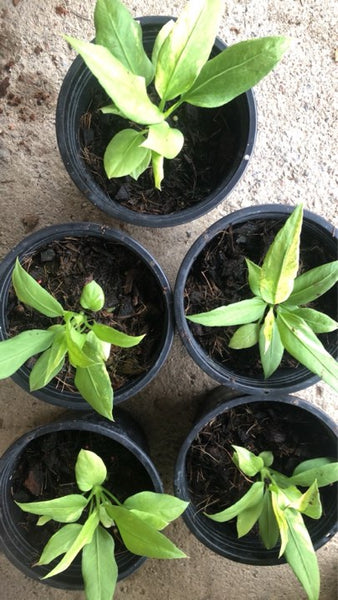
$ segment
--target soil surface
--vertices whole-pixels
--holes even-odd
[[[147,371],[155,360],[164,330],[164,308],[161,288],[149,268],[136,254],[119,244],[98,239],[94,237],[76,238],[69,237],[40,248],[23,261],[24,268],[68,310],[78,312],[83,310],[79,302],[83,286],[93,279],[103,288],[105,295],[105,303],[103,309],[97,312],[86,311],[89,318],[106,325],[111,326],[130,335],[146,334],[140,344],[128,349],[112,346],[111,353],[106,365],[114,389],[118,389]],[[11,336],[27,329],[44,329],[56,323],[59,319],[51,319],[19,303],[12,288],[9,295],[9,310],[8,314],[9,330]],[[73,385],[74,370],[67,360],[63,369],[54,380],[54,385],[62,389],[76,391]],[[31,367],[37,358],[32,357],[27,364]]]
[[[248,281],[248,272],[245,260],[247,258],[261,266],[267,251],[277,233],[283,224],[284,219],[271,219],[266,221],[256,220],[232,226],[216,235],[202,250],[194,262],[186,280],[185,297],[186,314],[192,315],[253,297]],[[233,350],[228,346],[230,340],[237,327],[209,327],[189,322],[189,326],[196,340],[211,358],[233,372],[250,377],[262,377],[263,372],[260,359],[258,345],[247,349]],[[335,259],[335,256],[328,256],[319,240],[314,239],[313,233],[304,226],[301,239],[299,275],[315,267]],[[334,288],[308,306],[324,312],[336,319],[337,294]],[[297,368],[300,364],[285,351],[280,368]],[[322,342],[327,346],[335,337],[335,333],[330,335],[318,335]]]
[[[130,176],[108,179],[103,168],[103,158],[107,145],[118,132],[131,126],[130,122],[113,115],[103,115],[99,108],[110,103],[108,97],[98,91],[91,105],[81,120],[80,135],[83,157],[96,181],[113,200],[133,211],[149,214],[164,215],[180,211],[205,199],[228,174],[238,151],[238,141],[235,136],[236,102],[217,109],[201,109],[184,103],[168,120],[169,125],[180,130],[184,136],[184,144],[180,153],[173,160],[164,159],[164,176],[160,191],[154,188],[153,172],[151,166],[136,180]]]

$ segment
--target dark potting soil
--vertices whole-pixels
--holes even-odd
[[[247,269],[245,257],[261,266],[265,255],[275,236],[284,223],[283,219],[257,220],[233,226],[219,233],[204,248],[196,259],[187,277],[185,289],[185,307],[187,315],[203,312],[249,298],[253,296],[247,281]],[[189,322],[189,326],[195,339],[211,358],[233,372],[250,377],[264,377],[257,345],[247,349],[237,350],[230,349],[228,344],[237,327],[209,327]],[[324,247],[314,239],[313,231],[308,231],[303,227],[301,241],[299,274],[335,259],[333,255],[329,260]],[[327,313],[333,318],[337,318],[337,292],[334,288],[307,306]],[[299,368],[299,363],[285,351],[280,368]],[[318,335],[324,345],[335,339],[333,334]]]
[[[249,478],[243,475],[232,461],[233,451],[232,444],[244,447],[256,454],[270,449],[274,457],[272,468],[287,476],[291,475],[294,469],[300,462],[313,458],[336,455],[336,449],[314,416],[295,406],[268,402],[255,402],[235,407],[212,419],[199,433],[192,444],[186,460],[186,467],[190,498],[197,510],[213,514],[226,508],[241,498],[256,478]],[[329,486],[319,489],[324,512],[328,498]],[[231,531],[235,532],[235,519],[231,524],[224,523]]]
[[[102,310],[94,313],[87,311],[88,315],[99,322],[113,327],[130,335],[146,334],[143,340],[136,346],[128,349],[112,346],[110,356],[106,364],[112,383],[113,389],[117,389],[148,371],[156,358],[163,334],[165,323],[162,289],[145,263],[130,250],[119,244],[92,237],[82,238],[68,237],[40,248],[31,255],[25,258],[22,264],[29,273],[62,304],[64,309],[77,312],[83,310],[79,302],[83,286],[92,279],[102,286],[105,294],[105,304]],[[8,331],[12,337],[25,329],[46,328],[58,322],[58,319],[51,319],[19,303],[13,289],[9,292]],[[64,368],[53,381],[56,387],[76,391],[73,385],[74,371],[67,361]],[[27,366],[32,367],[36,359],[34,357],[27,362]]]
[[[96,181],[111,198],[132,211],[156,215],[164,215],[180,211],[204,200],[230,171],[238,151],[234,130],[236,126],[236,112],[233,103],[216,109],[201,109],[184,103],[168,120],[170,126],[177,128],[184,134],[184,146],[176,158],[164,161],[164,177],[161,191],[155,189],[151,165],[136,181],[130,176],[108,179],[103,168],[103,158],[106,147],[115,134],[123,129],[132,127],[130,122],[113,115],[103,115],[99,108],[110,103],[109,98],[95,89],[93,102],[81,119],[80,135],[83,157]],[[151,98],[157,104],[158,100]]]
[[[23,502],[43,501],[72,494],[81,494],[75,482],[75,465],[79,451],[83,448],[97,453],[105,463],[107,470],[107,478],[103,485],[122,502],[131,495],[144,490],[153,490],[153,485],[147,472],[135,456],[127,449],[114,440],[90,431],[66,430],[41,436],[30,442],[18,459],[12,479],[12,493],[14,501]],[[36,550],[38,557],[48,540],[62,525],[58,523],[51,521],[40,527],[35,526],[39,516],[20,511],[19,519],[20,532]],[[116,554],[127,551],[120,539],[117,528],[113,527],[109,531],[114,535],[116,546]],[[84,522],[87,515],[85,510],[79,522]]]

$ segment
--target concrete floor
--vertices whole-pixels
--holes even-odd
[[[114,221],[90,205],[72,184],[61,162],[57,148],[54,127],[55,105],[60,84],[74,56],[61,37],[62,32],[89,40],[93,37],[92,17],[95,0],[0,0],[2,31],[0,42],[2,72],[0,81],[8,77],[7,93],[0,99],[1,226],[0,231],[0,259],[24,236],[33,220],[37,221],[35,229],[61,222],[82,220],[105,223],[128,232],[146,246],[161,264],[173,285],[179,264],[192,242],[212,222],[238,208],[267,202],[293,204],[303,201],[306,208],[318,213],[337,225],[337,204],[334,155],[337,147],[337,132],[334,128],[334,87],[337,82],[334,37],[334,0],[227,0],[220,35],[228,44],[254,36],[285,34],[293,38],[291,49],[277,69],[256,88],[258,111],[258,134],[255,152],[248,169],[235,191],[217,209],[195,222],[172,229],[156,230],[137,228]],[[260,568],[238,564],[221,558],[199,544],[180,520],[171,527],[169,534],[191,557],[184,561],[148,561],[137,573],[119,584],[115,596],[116,600],[267,600],[298,600],[306,597],[286,565]],[[159,376],[140,395],[125,404],[143,425],[149,437],[152,456],[163,478],[167,491],[172,491],[172,473],[177,451],[191,425],[197,396],[216,385],[194,365],[176,338],[171,353]],[[29,396],[9,380],[0,383],[0,454],[22,433],[53,418],[60,411]],[[26,578],[0,554],[0,597],[6,600],[22,597],[26,600],[81,600],[84,593],[56,590]],[[337,597],[337,538],[318,551],[322,583],[321,600],[332,600]],[[183,0],[126,0],[133,14],[177,14],[184,4]],[[337,418],[337,399],[324,383],[298,393]]]

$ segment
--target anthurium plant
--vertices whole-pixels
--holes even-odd
[[[247,492],[233,505],[213,515],[207,514],[210,519],[220,523],[236,519],[238,537],[245,536],[257,522],[259,534],[265,547],[272,550],[280,540],[279,558],[283,555],[299,580],[307,594],[309,600],[318,600],[320,588],[320,575],[315,551],[302,515],[318,520],[323,513],[318,488],[332,484],[338,480],[338,464],[334,459],[323,457],[304,461],[297,466],[290,477],[285,476],[272,468],[274,457],[270,451],[264,451],[257,455],[245,448],[233,445],[234,450],[233,461],[246,478],[257,478],[251,484]],[[308,488],[302,492],[299,488]]]
[[[164,176],[164,159],[172,159],[181,151],[185,137],[176,125],[177,117],[170,118],[183,102],[199,107],[213,108],[224,105],[256,84],[276,65],[288,47],[290,41],[284,37],[268,37],[240,42],[228,48],[208,61],[224,9],[224,0],[190,0],[176,21],[170,20],[162,27],[156,38],[151,57],[147,56],[143,46],[141,26],[119,0],[97,0],[94,15],[96,35],[94,44],[65,36],[66,41],[81,55],[89,69],[98,80],[112,102],[101,109],[103,113],[112,113],[124,118],[130,123],[110,140],[104,155],[104,167],[108,178],[130,175],[136,180],[151,164],[156,188],[161,189],[161,182]]]
[[[337,329],[338,323],[329,316],[312,308],[308,305],[330,289],[338,280],[338,260],[314,268],[297,276],[299,269],[299,253],[303,214],[303,206],[299,205],[294,210],[276,236],[268,250],[261,267],[247,258],[248,281],[253,297],[202,313],[186,316],[189,321],[207,326],[232,326],[241,325],[230,339],[229,347],[233,349],[249,348],[258,343],[260,356],[265,378],[271,376],[279,366],[285,349],[302,364],[338,391],[338,363],[326,350],[316,334],[331,332]]]
[[[109,358],[111,345],[128,348],[140,343],[144,336],[130,336],[114,328],[95,321],[92,314],[103,309],[105,299],[104,292],[99,284],[92,280],[83,287],[79,302],[84,310],[79,312],[68,311],[23,268],[17,258],[12,276],[13,287],[19,300],[45,316],[58,319],[58,323],[45,329],[33,329],[24,331],[13,337],[0,342],[0,379],[12,376],[30,357],[40,354],[30,373],[29,379],[30,391],[35,391],[45,386],[62,370],[66,357],[75,370],[74,383],[79,392],[95,411],[112,421],[113,390],[105,362]]]
[[[169,523],[180,516],[189,504],[171,495],[146,491],[130,496],[122,503],[103,485],[107,475],[106,466],[100,457],[92,451],[81,449],[78,455],[75,470],[76,483],[82,493],[69,495],[41,502],[17,503],[22,510],[40,516],[36,525],[41,526],[52,520],[63,525],[49,539],[36,565],[46,565],[63,554],[60,561],[43,579],[51,577],[65,571],[71,564],[77,555],[82,551],[81,565],[86,596],[87,600],[112,600],[118,576],[118,568],[116,563],[114,538],[111,532],[113,527],[117,528],[124,544],[129,551],[137,555],[165,559],[182,558],[187,556],[161,532]]]

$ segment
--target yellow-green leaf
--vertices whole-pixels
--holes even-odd
[[[189,89],[192,85],[210,54],[217,32],[220,19],[224,9],[224,2],[220,0],[190,0],[185,6],[180,15],[161,45],[158,55],[156,67],[155,84],[159,96],[166,101],[175,98]]]
[[[46,290],[23,268],[17,257],[12,276],[12,281],[17,296],[20,301],[41,313],[49,317],[63,316],[64,311],[62,305]]]
[[[262,298],[269,304],[278,304],[286,300],[292,292],[299,265],[299,258],[300,236],[302,226],[303,212],[303,207],[300,203],[293,211],[280,230],[279,230],[267,252],[261,269],[260,282],[260,290]]]
[[[120,0],[97,0],[95,7],[94,18],[96,33],[95,39],[96,43],[105,47],[131,72],[145,78],[147,83],[151,82],[154,72],[154,68],[144,49],[142,41],[142,29],[140,23],[134,19],[129,11]]]
[[[124,65],[117,59],[105,47],[76,39],[65,35],[65,38],[82,57],[88,67],[117,107],[121,110],[126,117],[137,123],[146,124],[158,123],[164,120],[164,114],[152,103],[147,94],[145,78],[129,72]]]
[[[192,322],[208,326],[223,326],[238,325],[250,323],[260,319],[263,315],[267,304],[260,298],[255,297],[225,306],[222,306],[206,312],[193,315],[187,315],[186,318]]]

